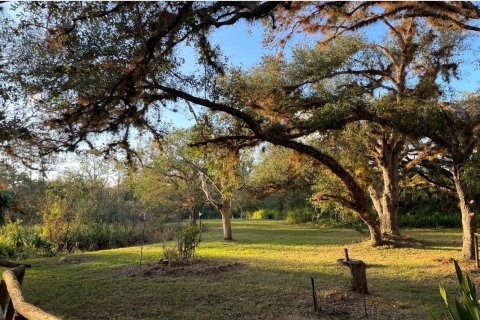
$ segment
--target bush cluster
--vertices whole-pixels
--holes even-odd
[[[149,242],[159,239],[156,231],[151,228],[147,228],[144,233],[142,228],[142,224],[135,225],[132,223],[98,223],[76,224],[63,224],[58,228],[54,228],[59,225],[46,225],[43,231],[44,237],[56,245],[56,249],[60,252],[91,251],[123,247],[139,244],[144,241]]]
[[[259,219],[278,220],[282,220],[286,218],[286,214],[284,211],[277,209],[261,209],[251,212],[245,214],[245,218],[250,219]]]
[[[172,264],[187,263],[195,259],[195,253],[198,246],[201,241],[201,236],[200,229],[197,225],[191,224],[186,224],[181,226],[173,232],[175,240],[176,240],[174,244],[165,241],[163,245],[163,256],[162,260],[167,262],[170,266]],[[171,229],[164,232],[165,240],[170,240],[172,233]]]
[[[462,224],[460,214],[453,213],[451,214],[447,214],[433,213],[428,215],[420,214],[410,215],[402,214],[398,215],[398,220],[400,227],[415,228],[461,228]]]
[[[35,231],[33,227],[25,227],[20,219],[16,221],[8,223],[0,229],[0,256],[12,259],[22,259],[34,256],[52,256],[56,254],[56,248],[54,244]]]

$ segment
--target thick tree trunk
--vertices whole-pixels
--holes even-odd
[[[398,225],[397,215],[398,209],[398,181],[396,186],[390,183],[387,183],[382,192],[377,192],[373,187],[369,187],[369,192],[374,208],[377,213],[379,217],[380,223],[380,229],[382,234],[388,234],[393,235],[400,236],[400,231]],[[385,179],[383,183],[386,183]]]
[[[391,165],[382,168],[383,174],[383,180],[384,186],[383,191],[383,195],[381,199],[382,205],[382,212],[380,216],[380,228],[382,233],[385,234],[400,235],[400,231],[398,226],[397,215],[399,204],[399,186],[398,163],[397,159],[392,159]]]
[[[233,240],[232,235],[231,221],[230,210],[230,201],[226,200],[225,200],[223,204],[220,206],[219,210],[221,214],[222,218],[223,231],[224,235],[224,239],[225,241],[229,241]]]
[[[367,225],[370,233],[370,237],[372,245],[374,246],[378,246],[382,244],[382,234],[373,216],[370,212],[366,213],[363,213],[360,217]]]
[[[196,214],[195,210],[193,210],[189,212],[189,220],[191,224],[195,225],[197,223],[196,218]]]
[[[375,147],[375,157],[377,166],[381,169],[382,173],[383,186],[381,192],[371,185],[369,188],[369,193],[380,220],[380,229],[383,234],[387,234],[399,236],[400,232],[398,224],[397,215],[399,204],[399,184],[400,180],[399,171],[399,166],[402,156],[402,151],[404,147],[404,141],[402,137],[398,137],[387,132],[382,131],[382,143],[380,147]]]
[[[453,178],[458,199],[458,203],[461,213],[462,220],[463,238],[462,252],[461,253],[463,259],[468,260],[472,260],[475,258],[474,237],[474,233],[476,232],[477,228],[476,224],[475,213],[470,206],[468,198],[464,187],[461,180],[459,167],[454,166],[452,170],[452,174]]]
[[[369,229],[371,240],[373,246],[377,246],[382,244],[382,233],[374,217],[374,215],[369,208],[366,203],[362,207],[364,209],[358,208],[357,211],[362,221],[366,224]],[[369,188],[370,195],[374,204],[375,209],[378,213],[382,205],[380,201],[376,198],[376,194],[372,188]]]

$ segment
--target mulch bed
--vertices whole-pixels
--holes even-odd
[[[120,269],[120,274],[132,277],[142,277],[169,276],[174,277],[199,276],[217,274],[221,272],[237,271],[245,268],[245,265],[235,262],[207,259],[199,259],[190,263],[171,265],[169,267],[168,263],[159,262],[144,264],[142,266],[138,265],[133,265]]]

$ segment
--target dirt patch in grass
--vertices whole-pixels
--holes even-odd
[[[321,310],[316,313],[319,319],[366,319],[365,314],[365,305],[368,319],[404,319],[404,311],[402,310],[412,306],[399,304],[395,305],[386,305],[385,303],[378,301],[377,297],[373,294],[365,295],[365,303],[362,295],[346,288],[339,288],[322,293],[318,298],[318,302]],[[313,307],[311,312],[314,312]]]
[[[237,271],[246,267],[246,266],[237,262],[224,261],[220,260],[202,259],[187,264],[173,265],[164,264],[161,262],[152,263],[141,265],[135,265],[126,267],[119,270],[120,274],[132,277],[144,277],[167,276],[177,277],[192,276],[199,276],[216,274],[223,272]]]
[[[64,257],[60,258],[57,262],[57,264],[77,264],[89,262],[93,261],[96,258],[92,257],[88,257],[82,256],[84,257]]]

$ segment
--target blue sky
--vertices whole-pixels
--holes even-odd
[[[214,45],[219,45],[224,55],[228,57],[228,61],[231,65],[245,69],[249,69],[261,61],[261,57],[273,52],[263,47],[262,43],[264,35],[263,28],[257,24],[252,26],[242,21],[232,26],[226,26],[214,30],[211,35],[211,40]],[[190,116],[182,113],[167,112],[165,115],[175,126],[182,127],[187,127],[193,125],[194,123]],[[193,48],[183,47],[180,52],[186,59],[184,68],[188,70],[195,70],[196,66],[196,60]],[[202,73],[202,70],[197,71]]]

